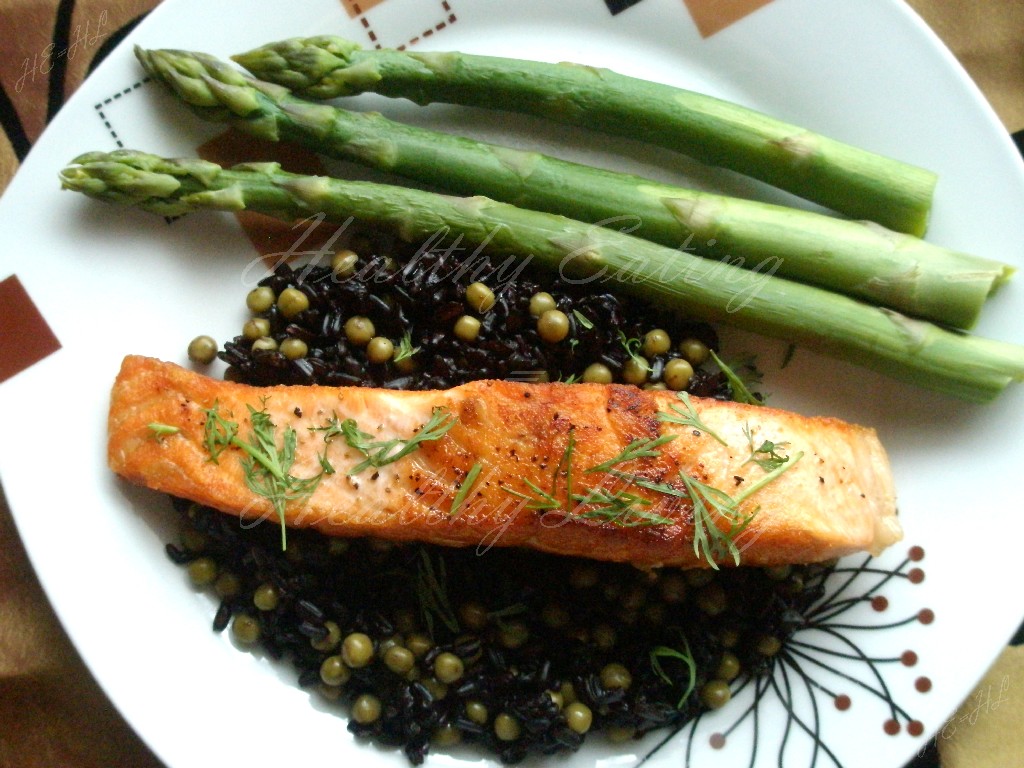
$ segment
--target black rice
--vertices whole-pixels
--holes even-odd
[[[217,632],[256,618],[260,647],[295,666],[299,683],[351,715],[360,706],[370,715],[349,718],[348,729],[376,742],[401,747],[412,763],[420,763],[432,745],[462,741],[476,743],[505,762],[578,749],[588,732],[628,738],[685,721],[716,702],[708,698],[709,683],[729,686],[738,674],[759,674],[771,661],[766,655],[792,632],[805,608],[820,595],[825,569],[816,565],[789,569],[645,572],[626,566],[494,547],[484,553],[428,545],[330,539],[309,530],[289,531],[287,551],[281,551],[279,530],[272,522],[246,526],[213,510],[176,500],[186,528],[180,544],[167,544],[168,557],[182,566],[201,556],[217,563],[220,601],[212,626]],[[714,329],[612,293],[604,285],[579,283],[535,271],[527,262],[438,250],[419,250],[381,234],[363,233],[353,245],[358,255],[342,276],[325,264],[279,265],[260,283],[276,295],[295,287],[308,298],[309,307],[289,318],[276,305],[259,314],[273,342],[256,345],[244,333],[227,342],[219,357],[228,364],[228,378],[255,385],[312,384],[443,390],[477,378],[577,381],[591,363],[602,363],[618,381],[649,330],[664,329],[673,341],[672,348],[649,356],[648,386],[664,386],[660,375],[684,338],[717,349]],[[404,353],[381,363],[369,362],[365,347],[348,340],[344,324],[355,315],[366,317]],[[541,340],[529,302],[538,291],[547,291],[571,322],[568,337],[554,344]],[[726,377],[695,359],[688,391],[707,397],[730,398]],[[339,645],[355,632],[369,636],[375,650],[371,663],[338,667]],[[484,282],[495,294],[494,306],[482,312],[466,307],[466,289],[473,282]],[[444,653],[457,655],[463,672],[448,684],[438,681],[433,665]],[[459,339],[452,327],[463,314],[476,314],[481,330],[472,342]],[[405,648],[415,656],[410,671],[387,662],[389,647]],[[277,598],[267,611],[255,607],[253,595],[271,585]],[[287,339],[301,339],[306,353],[289,357],[280,348]],[[603,672],[623,664],[629,684],[613,684]],[[321,672],[326,661],[340,677]]]

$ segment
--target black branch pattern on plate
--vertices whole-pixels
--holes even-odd
[[[847,764],[830,746],[822,727],[826,707],[844,712],[851,708],[852,698],[843,688],[856,691],[881,704],[880,728],[892,738],[903,732],[919,738],[926,728],[897,699],[902,697],[887,670],[897,667],[914,667],[919,662],[917,653],[908,649],[897,655],[872,655],[863,648],[864,635],[903,629],[915,624],[930,625],[936,616],[928,607],[903,613],[896,620],[871,620],[890,610],[890,599],[882,591],[901,582],[916,585],[924,580],[924,570],[917,564],[925,557],[922,547],[911,547],[901,562],[891,569],[880,567],[873,557],[840,560],[825,576],[826,593],[797,619],[798,627],[772,658],[769,671],[737,681],[732,694],[735,705],[749,699],[747,705],[717,713],[718,718],[728,713],[731,719],[708,735],[702,726],[710,716],[706,712],[666,734],[638,763],[643,766],[666,747],[684,739],[683,767],[695,768],[694,756],[702,739],[714,750],[723,750],[733,737],[748,729],[752,739],[747,765],[754,766],[763,750],[776,749],[776,765],[844,768]],[[781,732],[766,733],[764,722],[766,709],[782,709],[785,719]],[[920,676],[912,684],[918,694],[931,690],[931,678]],[[793,757],[799,739],[810,740],[806,758]]]

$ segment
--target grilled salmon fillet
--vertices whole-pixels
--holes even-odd
[[[877,553],[901,538],[889,462],[874,430],[827,418],[810,418],[775,409],[615,385],[526,384],[483,380],[443,391],[399,391],[352,387],[286,386],[259,388],[213,379],[156,359],[128,356],[113,386],[109,417],[109,467],[126,480],[246,518],[276,520],[282,510],[288,526],[311,527],[330,535],[425,541],[453,546],[515,546],[648,567],[710,565],[710,561],[762,565],[815,562],[859,551]],[[292,497],[276,507],[258,481],[269,476],[240,444],[255,445],[253,418],[272,441],[272,453],[287,453],[288,432],[294,441],[294,460],[282,476],[294,482]],[[428,437],[408,443],[426,424]]]

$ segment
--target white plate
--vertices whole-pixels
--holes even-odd
[[[185,156],[218,130],[200,124],[153,85],[142,85],[129,45],[193,48],[224,56],[284,36],[330,32],[392,46],[420,37],[419,47],[588,62],[725,96],[840,138],[939,171],[931,240],[1020,265],[1024,233],[1024,179],[1019,158],[987,104],[947,51],[905,6],[892,0],[775,0],[705,40],[680,0],[645,0],[614,16],[602,1],[388,0],[353,20],[335,0],[249,0],[244,3],[167,0],[111,55],[64,108],[36,146],[0,203],[0,278],[15,273],[62,343],[63,348],[0,385],[0,468],[19,530],[49,596],[82,656],[130,723],[169,766],[323,764],[402,765],[400,753],[355,743],[341,719],[310,702],[288,667],[233,649],[229,640],[208,630],[214,606],[208,596],[191,591],[161,551],[171,522],[164,501],[114,482],[104,464],[106,395],[124,353],[142,353],[181,362],[188,339],[202,331],[226,340],[243,321],[241,268],[252,257],[250,247],[231,217],[193,216],[170,226],[155,216],[109,208],[58,189],[57,170],[82,151],[125,146]],[[835,598],[845,609],[797,638],[819,650],[790,646],[794,666],[781,666],[753,710],[751,690],[649,756],[646,765],[703,765],[716,758],[739,764],[805,766],[901,766],[938,729],[1003,646],[1024,613],[1015,546],[1024,530],[1015,489],[1024,449],[1024,388],[1017,385],[991,406],[971,406],[898,385],[866,372],[800,352],[785,371],[777,371],[782,347],[747,335],[727,334],[727,349],[758,352],[775,403],[807,413],[828,413],[876,426],[892,454],[907,537]],[[676,181],[719,181],[741,191],[746,187],[660,152],[505,118],[461,118],[462,112],[363,99],[395,116],[518,141]],[[1018,281],[992,300],[978,331],[1022,343],[1024,290]],[[656,747],[663,734],[614,748],[598,739],[561,765],[634,766]],[[430,765],[483,764],[474,752],[430,756]],[[923,547],[924,560],[906,562],[910,546]],[[724,748],[710,745],[715,732],[728,734]],[[901,725],[895,736],[883,732],[889,719]],[[918,621],[921,609],[933,610],[934,622]],[[848,695],[848,710],[834,705]]]

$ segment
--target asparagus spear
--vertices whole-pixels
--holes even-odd
[[[228,211],[251,210],[290,220],[321,216],[340,223],[353,217],[397,231],[405,240],[435,239],[439,233],[460,246],[471,246],[520,255],[575,279],[633,292],[668,309],[781,338],[944,393],[979,402],[993,399],[1011,382],[1024,380],[1024,347],[955,333],[813,287],[703,259],[617,232],[550,214],[519,208],[480,197],[460,198],[400,187],[286,173],[275,163],[244,164],[228,169],[197,159],[171,160],[133,151],[81,155],[60,173],[64,187],[107,202],[132,205],[167,217],[205,209]]]
[[[855,296],[911,315],[966,329],[973,325],[988,295],[1014,272],[1008,265],[949,250],[866,222],[847,221],[805,211],[690,190],[549,157],[395,123],[378,114],[355,113],[298,99],[281,87],[249,78],[216,58],[194,52],[136,49],[136,56],[150,75],[167,86],[202,118],[224,122],[268,141],[290,140],[332,157],[350,160],[461,194],[480,194],[523,207],[556,213],[588,222],[603,222],[666,246],[681,247],[711,258],[728,259],[748,268],[775,269],[781,275]]]
[[[544,63],[450,52],[411,52],[388,49],[364,50],[357,44],[334,36],[288,39],[233,57],[257,77],[284,85],[301,95],[318,100],[370,91],[423,104],[436,101],[527,113],[567,124],[640,140],[681,152],[704,162],[738,171],[854,218],[872,220],[894,230],[924,235],[936,179],[932,172],[862,150],[746,108],[713,97],[588,66]]]

